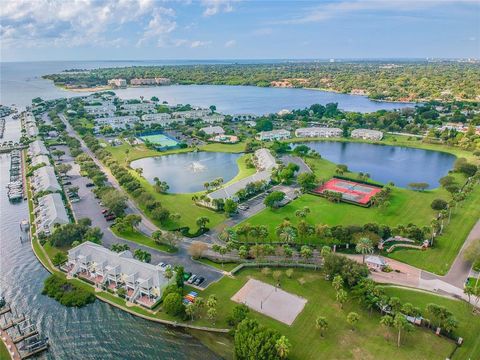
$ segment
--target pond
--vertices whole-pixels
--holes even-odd
[[[190,193],[204,190],[204,183],[214,180],[218,178],[223,178],[225,184],[236,176],[238,172],[238,168],[237,161],[241,154],[214,152],[191,152],[189,153],[173,154],[136,160],[131,163],[131,168],[142,168],[144,177],[153,184],[156,176],[162,181],[166,181],[170,187],[169,193]]]
[[[454,155],[442,152],[397,146],[378,145],[366,143],[323,141],[312,141],[303,143],[316,151],[324,158],[335,163],[348,165],[349,171],[369,173],[372,180],[385,184],[391,181],[397,186],[407,188],[409,183],[416,182],[425,182],[429,184],[431,189],[438,187],[440,178],[448,174],[456,158]]]

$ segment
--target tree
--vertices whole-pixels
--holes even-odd
[[[182,297],[179,293],[173,292],[169,294],[168,294],[163,301],[163,310],[168,314],[174,316],[178,316],[182,315],[185,311],[185,307],[182,301]]]
[[[193,241],[190,246],[188,250],[189,255],[196,259],[202,258],[204,253],[208,250],[208,246],[206,243],[198,241]]]
[[[431,208],[438,211],[446,209],[448,205],[447,201],[446,201],[442,199],[434,199],[431,204]]]
[[[326,245],[322,247],[321,251],[320,255],[321,253],[322,258],[325,258],[327,255],[332,253],[332,251],[330,247]]]
[[[231,216],[237,212],[238,204],[234,201],[231,199],[226,199],[224,203],[224,209],[225,213],[227,216]]]
[[[60,150],[56,149],[51,152],[51,154],[57,158],[58,161],[64,154],[65,156],[65,152],[62,150]]]
[[[207,217],[204,216],[197,218],[196,223],[198,227],[202,230],[205,230],[206,226],[210,221],[211,220]]]
[[[340,306],[343,310],[343,304],[347,301],[348,297],[348,295],[346,291],[342,289],[339,289],[336,293],[336,300],[340,305]]]
[[[285,271],[286,275],[289,279],[292,278],[294,271],[294,270],[290,268]]]
[[[362,262],[364,265],[365,261],[365,255],[373,252],[373,246],[372,242],[369,238],[363,237],[362,237],[358,242],[356,246],[356,252],[362,254]]]
[[[280,335],[277,331],[260,326],[257,321],[246,318],[237,327],[234,337],[234,354],[236,359],[241,360],[246,360],[259,359],[259,354],[261,354],[261,359],[278,359],[278,354],[276,345]]]
[[[272,275],[273,279],[277,282],[275,283],[279,283],[282,273],[280,270],[275,270],[276,271],[273,271]]]
[[[306,173],[302,173],[297,176],[297,183],[301,186],[302,190],[302,191],[307,192],[314,189],[317,185],[317,180],[315,175],[312,171],[312,173],[304,172]]]
[[[68,260],[68,258],[66,254],[62,252],[57,252],[53,258],[52,261],[53,265],[58,266],[62,265],[64,263]]]
[[[339,290],[343,288],[343,283],[344,283],[343,279],[340,275],[336,275],[333,279],[332,281],[332,285],[334,289],[338,292]]]
[[[388,329],[392,327],[394,322],[393,317],[387,314],[383,316],[382,316],[380,320],[380,324],[386,329]]]
[[[304,245],[301,247],[300,254],[305,260],[307,260],[313,256],[313,252],[311,248],[309,246],[305,245]]]
[[[57,171],[62,175],[66,175],[66,173],[67,173],[72,169],[72,165],[68,164],[63,164],[63,163],[56,166]]]
[[[135,258],[143,262],[148,263],[151,261],[151,254],[148,252],[144,250],[140,249],[136,249],[134,253],[134,258]]]
[[[277,353],[277,354],[280,359],[287,359],[291,348],[291,344],[290,343],[286,337],[282,335],[276,342],[275,346]]]
[[[217,316],[217,312],[216,308],[209,308],[207,311],[207,318],[212,321],[213,325],[215,322],[215,320]]]
[[[357,324],[360,319],[358,313],[354,312],[350,312],[347,316],[347,321],[350,325],[352,328],[352,332],[355,328],[356,323]]]
[[[278,205],[285,197],[285,193],[284,193],[280,191],[274,191],[272,192],[264,198],[264,205],[272,209],[278,207]]]
[[[322,316],[320,316],[316,318],[315,326],[318,331],[319,329],[321,337],[325,336],[324,335],[324,332],[328,330],[328,322],[326,318]]]
[[[407,321],[404,315],[399,313],[397,314],[396,314],[393,320],[393,326],[398,330],[397,341],[397,346],[400,347],[401,341],[401,335],[402,331],[404,331],[408,332],[413,331],[413,325]]]
[[[126,203],[127,197],[119,191],[112,188],[106,191],[102,194],[101,199],[103,203],[111,212],[117,216],[122,216],[127,205]]]
[[[181,289],[184,287],[184,267],[180,265],[176,265],[174,268],[175,276],[175,282],[177,287]]]
[[[235,327],[246,318],[250,310],[249,309],[246,305],[242,304],[238,305],[233,308],[232,315],[228,317],[227,322],[229,325]]]

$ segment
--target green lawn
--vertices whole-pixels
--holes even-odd
[[[203,258],[201,259],[195,260],[202,263],[216,268],[220,270],[226,271],[230,271],[237,267],[240,264],[238,263],[226,262],[222,264],[223,263],[218,263],[211,260],[209,259]]]
[[[0,341],[0,359],[6,359],[4,360],[10,359],[10,355],[7,348],[3,342],[4,341]]]
[[[216,152],[239,153],[244,152],[245,148],[245,142],[237,142],[239,143],[232,144],[216,143],[212,143],[202,146],[199,147],[200,150],[205,151]]]
[[[157,250],[169,253],[174,253],[178,250],[172,248],[165,244],[158,244],[151,238],[143,234],[136,230],[128,231],[124,232],[120,232],[114,227],[110,227],[111,231],[117,236],[134,242],[139,244],[144,245]]]
[[[292,344],[292,352],[289,359],[442,359],[446,358],[454,348],[453,343],[435,336],[432,332],[417,328],[413,334],[405,336],[401,347],[397,348],[393,334],[387,335],[379,324],[380,315],[376,313],[371,313],[361,308],[356,301],[348,301],[342,310],[335,301],[335,293],[330,283],[324,280],[322,273],[305,270],[295,269],[292,279],[288,279],[284,274],[281,279],[281,285],[284,290],[303,297],[308,300],[304,309],[290,327],[275,320],[252,311],[250,315],[264,325],[277,330],[288,338]],[[266,276],[256,269],[247,269],[237,274],[236,278],[225,277],[218,282],[210,286],[199,295],[205,298],[214,293],[218,299],[218,318],[215,326],[225,327],[227,318],[231,313],[236,304],[229,299],[252,277],[271,284],[275,283],[271,275]],[[329,328],[323,339],[315,328],[315,320],[317,316],[325,316],[329,323]],[[359,313],[361,319],[356,330],[352,331],[346,321],[346,315],[352,311]],[[196,324],[210,325],[209,321],[202,318]],[[302,286],[299,281],[300,277],[305,282]],[[415,297],[416,293],[406,291]]]
[[[156,192],[150,183],[136,172],[132,170],[130,173],[138,179],[146,190],[167,209],[172,213],[177,213],[181,215],[180,219],[177,223],[171,222],[163,225],[154,221],[156,225],[169,229],[173,229],[184,226],[190,227],[190,232],[195,232],[198,228],[196,223],[196,219],[202,216],[207,216],[210,220],[208,227],[212,228],[225,221],[225,214],[221,213],[202,207],[195,205],[192,200],[193,193],[181,194],[161,194]],[[245,161],[246,157],[242,155],[237,161],[239,172],[230,182],[237,181],[254,173],[256,169],[247,168]],[[144,213],[147,209],[141,204],[137,204]]]
[[[391,204],[388,208],[382,210],[376,207],[366,208],[345,203],[332,203],[322,197],[308,194],[303,195],[282,208],[278,209],[266,209],[244,222],[254,225],[267,225],[270,231],[270,237],[267,241],[276,241],[275,228],[287,217],[294,225],[300,221],[295,215],[296,211],[307,206],[311,211],[305,219],[309,224],[346,225],[363,225],[369,222],[388,225],[393,227],[401,224],[405,225],[412,223],[418,226],[430,226],[431,220],[437,212],[430,208],[431,202],[438,197],[448,201],[451,197],[449,193],[442,188],[421,192],[395,187],[394,186],[390,200]],[[452,216],[451,222],[446,228],[443,235],[437,239],[434,248],[424,252],[416,250],[397,250],[388,256],[432,272],[443,274],[448,270],[472,227],[480,216],[480,187],[477,186],[464,203],[460,205]],[[319,179],[329,179],[334,175],[336,165],[324,159],[306,159]],[[454,174],[459,184],[465,181],[464,175]],[[356,174],[348,172],[345,176],[356,178]]]
[[[480,359],[480,316],[472,314],[471,305],[465,302],[452,300],[432,294],[412,291],[391,287],[385,287],[387,294],[391,296],[397,296],[404,302],[410,302],[424,309],[428,303],[434,303],[438,305],[444,306],[450,310],[459,322],[459,326],[455,333],[464,339],[464,343],[455,353],[453,359]]]

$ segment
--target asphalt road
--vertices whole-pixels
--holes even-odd
[[[110,228],[111,222],[107,222],[101,213],[104,208],[102,207],[92,191],[94,187],[88,188],[86,186],[91,180],[80,175],[80,169],[79,165],[75,164],[67,146],[56,146],[57,149],[66,151],[60,162],[72,165],[72,169],[68,174],[72,185],[66,186],[79,186],[78,194],[80,198],[80,202],[72,203],[72,207],[76,220],[87,217],[92,220],[92,226],[98,227],[103,231],[102,245],[108,248],[113,244],[118,243],[123,243],[128,244],[133,253],[136,249],[141,249],[149,252],[152,256],[151,264],[157,264],[162,262],[174,265],[182,265],[186,271],[205,277],[205,280],[201,287],[205,287],[212,282],[216,281],[222,277],[221,271],[217,269],[192,260],[188,252],[188,248],[191,242],[191,239],[186,239],[180,244],[179,249],[176,253],[172,254],[167,253],[118,237],[111,232]],[[143,226],[144,232],[151,234],[152,230],[147,226]],[[128,213],[138,213],[129,206],[126,211]]]

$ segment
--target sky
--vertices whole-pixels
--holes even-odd
[[[5,0],[0,0],[0,61],[99,60],[224,59],[294,59],[373,58],[480,58],[480,0],[340,0],[334,1],[228,0]]]

